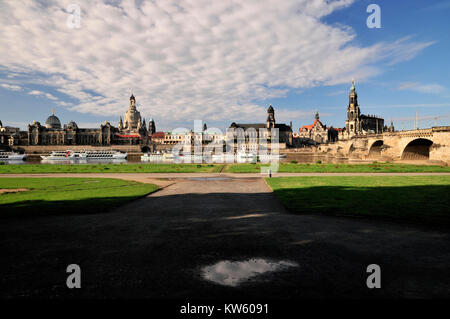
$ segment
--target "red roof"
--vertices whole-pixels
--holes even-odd
[[[165,137],[165,133],[163,132],[157,132],[153,134],[152,137],[153,138],[163,138]]]
[[[316,124],[317,122],[321,124],[323,127],[323,125],[319,119],[315,119],[312,125],[305,125],[301,127],[299,131],[301,131],[305,129],[311,130]]]

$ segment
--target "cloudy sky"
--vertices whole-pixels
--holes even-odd
[[[277,122],[293,121],[295,129],[312,121],[314,111],[318,110],[324,123],[340,127],[344,125],[348,91],[352,77],[356,80],[362,113],[380,115],[400,128],[411,128],[417,109],[423,126],[450,124],[450,85],[448,52],[450,52],[449,27],[450,6],[448,1],[401,0],[397,1],[315,0],[122,0],[85,1],[81,0],[0,0],[0,119],[4,124],[23,127],[35,120],[44,122],[53,107],[63,123],[75,120],[81,126],[95,127],[106,120],[115,125],[119,116],[126,112],[131,91],[136,96],[139,110],[144,117],[155,119],[158,129],[167,130],[179,127],[192,127],[194,118],[205,120],[209,127],[225,128],[232,122],[264,122],[267,105],[274,104]],[[366,10],[369,3],[377,3],[381,9],[381,28],[367,28],[366,21],[369,14]],[[80,24],[78,29],[73,13],[77,6],[81,9]]]

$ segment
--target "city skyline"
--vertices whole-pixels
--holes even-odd
[[[67,28],[69,0],[56,3],[29,1],[19,8],[9,1],[1,2],[0,35],[0,112],[3,125],[25,127],[34,120],[44,121],[53,107],[64,124],[72,120],[85,127],[95,127],[106,120],[116,125],[131,93],[136,95],[139,109],[146,119],[153,117],[158,125],[158,130],[170,130],[176,127],[191,127],[194,119],[203,119],[211,127],[226,128],[232,121],[249,122],[261,121],[267,105],[274,104],[280,122],[293,121],[295,131],[303,125],[312,123],[316,109],[326,125],[344,127],[348,91],[351,79],[355,78],[362,112],[382,116],[388,124],[392,119],[397,129],[413,129],[417,110],[420,118],[420,127],[448,124],[450,103],[449,82],[442,67],[448,65],[445,55],[450,45],[445,33],[448,28],[447,17],[450,7],[445,1],[392,3],[378,0],[381,11],[381,29],[369,29],[366,24],[368,1],[350,1],[321,2],[287,1],[275,6],[269,0],[266,6],[247,4],[213,5],[208,11],[188,2],[160,5],[130,1],[92,5],[78,1],[81,11],[81,28]],[[109,40],[97,41],[106,34]]]

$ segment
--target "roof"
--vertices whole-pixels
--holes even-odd
[[[245,128],[243,129],[254,128],[267,128],[267,124],[260,123],[250,124],[233,123],[232,126],[232,127]]]
[[[67,124],[68,129],[69,128],[78,128],[77,124],[75,123],[77,122],[71,121]]]
[[[60,122],[59,118],[54,115],[50,115],[47,119],[45,123],[46,125],[55,126],[59,126],[59,127],[61,126],[61,122]]]
[[[361,118],[370,119],[382,119],[384,118],[374,115],[369,115],[361,114],[360,116]]]
[[[319,119],[315,119],[312,125],[305,125],[301,127],[299,131],[301,131],[305,129],[311,130],[318,122],[321,126],[324,126]]]
[[[165,133],[163,132],[157,132],[155,133],[150,137],[155,138],[163,138],[165,137]]]

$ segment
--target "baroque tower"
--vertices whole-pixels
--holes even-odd
[[[361,130],[360,113],[360,109],[358,104],[357,95],[355,88],[355,83],[352,79],[352,85],[350,89],[349,98],[349,102],[347,110],[346,131],[352,136],[359,134]]]
[[[275,128],[275,121],[274,110],[272,106],[273,105],[270,105],[267,111],[267,129],[270,129]]]
[[[134,95],[132,94],[130,98],[130,103],[129,108],[126,114],[125,114],[123,126],[123,130],[134,133],[138,133],[142,126],[142,121],[140,113],[136,108],[136,101]]]
[[[150,135],[154,135],[152,134],[156,133],[156,128],[155,123],[152,117],[149,122],[148,133]]]

